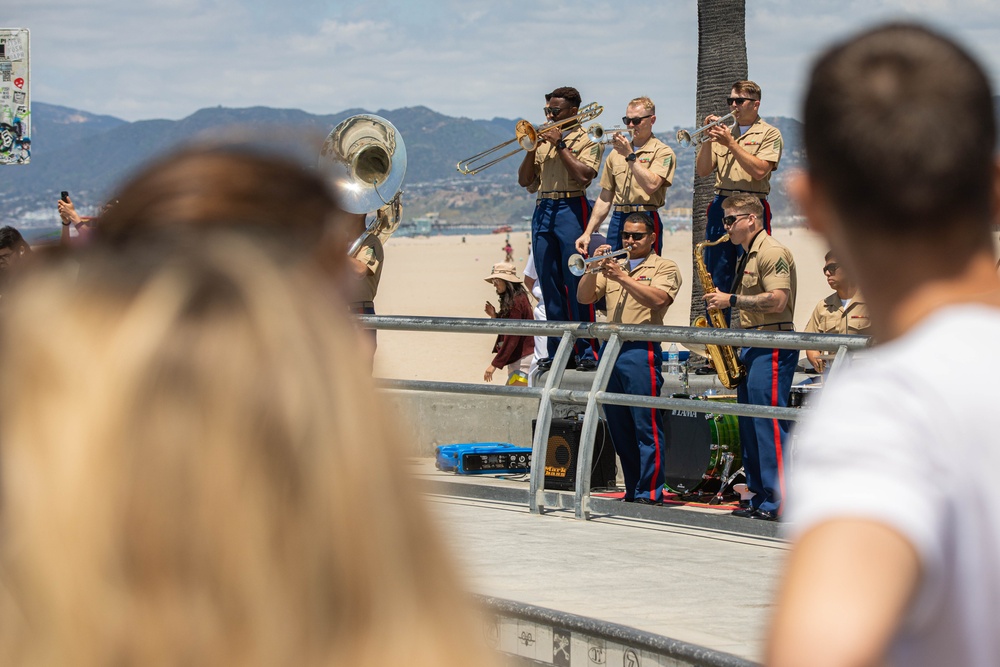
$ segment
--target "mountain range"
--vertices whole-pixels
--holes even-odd
[[[422,106],[370,112],[354,108],[328,115],[315,115],[300,110],[259,107],[237,109],[220,107],[202,109],[181,120],[147,120],[130,122],[117,118],[35,101],[32,105],[32,152],[30,165],[0,167],[0,213],[6,223],[31,227],[45,227],[57,224],[54,204],[61,190],[70,191],[76,204],[84,210],[97,208],[139,166],[176,146],[241,126],[263,139],[280,136],[280,131],[305,131],[324,136],[343,119],[359,113],[374,113],[391,121],[401,133],[407,146],[408,163],[404,189],[404,222],[433,211],[442,223],[490,225],[521,222],[531,214],[534,198],[516,185],[516,170],[521,157],[515,156],[477,175],[464,177],[454,167],[462,159],[514,137],[515,119],[496,118],[488,120],[449,117]],[[772,179],[771,207],[776,219],[795,214],[785,195],[785,175],[802,164],[801,123],[788,117],[764,117],[783,132],[785,149],[779,170]],[[655,127],[658,136],[677,152],[677,171],[665,205],[669,209],[690,209],[692,198],[694,150],[678,147],[674,139],[676,128]],[[599,193],[596,178],[588,194],[593,197]],[[598,119],[605,127],[617,124],[605,118]]]

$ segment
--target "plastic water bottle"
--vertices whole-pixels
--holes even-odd
[[[675,377],[680,375],[680,368],[678,346],[672,342],[668,350],[667,363],[668,375]]]

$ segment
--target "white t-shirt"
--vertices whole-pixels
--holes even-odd
[[[831,518],[866,518],[889,526],[906,538],[920,555],[922,574],[917,593],[889,652],[891,665],[1000,665],[1000,429],[995,419],[1000,406],[997,375],[1000,364],[1000,310],[976,306],[955,306],[938,311],[902,338],[877,348],[831,381],[815,403],[814,412],[801,426],[796,457],[789,475],[786,519],[793,536]]]

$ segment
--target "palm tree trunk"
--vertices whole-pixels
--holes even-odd
[[[748,72],[745,27],[745,0],[698,0],[698,19],[699,41],[695,121],[693,127],[700,127],[708,114],[726,115],[724,99],[729,95],[733,82],[747,78]],[[693,197],[692,246],[706,239],[707,209],[714,196],[715,176],[710,175],[702,178],[695,176]],[[695,273],[692,278],[691,320],[704,313],[702,287]]]

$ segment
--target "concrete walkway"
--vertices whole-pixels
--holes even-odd
[[[474,592],[621,624],[757,661],[762,658],[764,634],[786,545],[774,535],[774,525],[746,519],[735,519],[718,510],[644,507],[628,507],[629,517],[600,512],[590,521],[575,520],[571,511],[557,510],[534,516],[516,496],[520,488],[527,498],[527,483],[485,478],[461,478],[434,470],[432,463],[416,461],[414,471],[426,484],[431,504]],[[766,527],[765,535],[733,532],[737,530],[758,531]],[[600,507],[622,507],[605,501]]]

